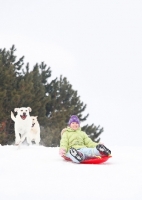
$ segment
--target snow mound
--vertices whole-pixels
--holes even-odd
[[[61,158],[58,153],[59,147],[54,148],[41,146],[22,146],[19,150],[16,146],[8,145],[6,146],[0,146],[0,186],[1,190],[0,195],[1,200],[51,200],[95,200],[142,200],[142,194],[141,190],[142,182],[142,161],[141,157],[142,151],[142,147],[111,147],[112,153],[112,158],[100,165],[81,165],[66,161]]]

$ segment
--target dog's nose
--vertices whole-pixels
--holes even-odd
[[[26,115],[26,113],[23,113],[23,115]]]

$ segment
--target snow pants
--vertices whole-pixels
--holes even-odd
[[[76,150],[79,151],[81,153],[82,153],[83,157],[83,161],[84,160],[96,157],[97,156],[101,156],[101,155],[97,149],[96,150],[96,146],[95,148],[81,148]],[[70,154],[70,152],[67,152],[66,155],[66,157],[70,158],[73,162],[77,163],[81,163],[79,161]]]

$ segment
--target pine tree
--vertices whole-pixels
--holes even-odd
[[[16,85],[17,87],[17,81],[16,76],[19,75],[20,75],[20,70],[22,66],[24,57],[20,58],[16,63],[16,56],[14,56],[14,53],[15,49],[13,45],[9,52],[4,49],[2,51],[0,48],[0,111],[1,113],[0,118],[0,122],[3,118],[3,120],[6,120],[8,117],[11,110],[12,106],[15,101],[15,97],[17,94]]]
[[[103,127],[102,129],[99,124],[99,126],[96,126],[93,124],[89,126],[88,124],[82,127],[82,131],[86,132],[89,137],[95,142],[99,142],[100,140],[99,135],[100,137],[100,135],[103,131]]]

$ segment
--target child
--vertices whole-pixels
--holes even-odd
[[[62,157],[65,156],[70,158],[73,162],[78,163],[86,159],[93,158],[93,157],[108,156],[111,154],[111,151],[108,149],[102,144],[96,143],[91,140],[85,132],[81,131],[80,124],[80,122],[77,116],[76,115],[72,115],[68,123],[69,127],[65,128],[61,133],[61,137],[59,153]]]

